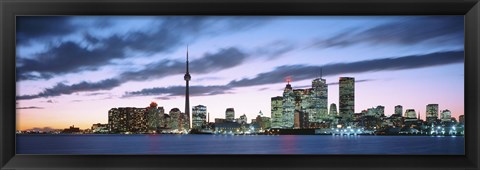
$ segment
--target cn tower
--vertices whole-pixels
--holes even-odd
[[[184,79],[186,82],[185,100],[185,113],[188,119],[188,125],[190,129],[190,114],[189,97],[189,82],[191,79],[191,77],[189,73],[189,68],[188,51],[188,47],[187,45],[186,62],[186,72],[184,78]]]

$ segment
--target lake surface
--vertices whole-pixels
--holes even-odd
[[[267,135],[245,136],[207,135],[116,135],[110,134],[106,135],[90,134],[92,135],[17,135],[16,141],[17,143],[16,154],[388,154],[392,155],[405,154],[421,154],[464,155],[464,136],[453,137],[449,136],[442,137],[426,136],[334,136],[312,135],[289,135],[271,136]]]

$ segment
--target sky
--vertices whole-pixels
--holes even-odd
[[[355,77],[355,112],[382,105],[387,116],[393,114],[395,105],[402,105],[404,110],[413,108],[425,120],[426,104],[439,104],[439,111],[449,109],[455,118],[464,113],[464,16],[16,16],[16,110],[17,130],[46,130],[67,128],[72,125],[84,129],[89,128],[95,123],[108,123],[108,109],[120,107],[147,107],[152,101],[164,107],[167,114],[173,108],[185,109],[185,83],[184,79],[187,45],[190,62],[190,106],[205,105],[212,121],[216,118],[225,118],[225,108],[234,108],[236,118],[245,113],[249,121],[261,113],[270,118],[270,98],[281,95],[286,84],[285,79],[290,76],[292,88],[310,88],[312,80],[321,76],[328,82],[328,104],[334,103],[338,106],[338,77]]]

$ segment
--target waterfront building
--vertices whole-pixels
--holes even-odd
[[[146,108],[125,107],[123,108],[113,108],[109,110],[108,115],[108,122],[109,128],[108,128],[111,133],[143,133],[147,132],[148,126],[148,121],[149,119]],[[155,123],[155,129],[156,127],[156,121]]]
[[[295,127],[294,126],[294,122],[295,102],[295,96],[293,92],[293,90],[291,86],[288,82],[285,88],[284,87],[283,97],[282,104],[283,102],[282,123],[282,128],[287,128],[287,129]]]
[[[97,124],[93,124],[91,128],[92,133],[107,133],[109,132],[109,128],[108,124],[95,123]]]
[[[446,109],[442,111],[441,114],[441,121],[444,122],[450,122],[451,120],[451,111],[447,109]]]
[[[426,119],[427,123],[431,124],[432,123],[436,122],[438,118],[439,110],[439,105],[437,104],[428,104],[426,107]]]
[[[407,109],[405,113],[405,116],[403,116],[409,119],[417,119],[417,115],[414,109]]]
[[[247,122],[248,120],[246,115],[244,114],[240,116],[237,122],[238,123],[243,124],[247,124]]]
[[[226,117],[225,116],[226,121],[228,121],[233,122],[235,118],[235,115],[234,108],[227,108],[225,113]]]
[[[206,106],[201,105],[197,105],[192,108],[192,129],[201,129],[206,126],[206,117],[207,111]]]
[[[355,84],[354,86],[355,81],[353,77],[340,77],[339,82],[339,113],[342,118],[342,119],[347,120],[347,121],[352,119],[352,117],[355,112],[354,108],[355,102],[355,95],[354,97],[355,91]]]
[[[394,110],[394,114],[399,115],[401,116],[403,112],[403,106],[399,105],[398,105],[396,106],[395,106]]]
[[[170,123],[169,127],[173,130],[175,130],[179,131],[182,125],[181,124],[181,114],[182,114],[180,110],[177,108],[172,108],[169,113],[170,117]]]
[[[80,133],[81,132],[79,128],[78,127],[74,127],[74,125],[70,126],[70,127],[63,130],[62,133]]]
[[[271,128],[271,119],[268,117],[258,115],[256,118],[257,119],[252,119],[252,124],[255,123],[259,124],[260,128],[263,129],[267,129]]]
[[[315,110],[313,113],[309,112],[309,113],[314,114],[313,119],[314,120],[309,120],[315,122],[320,122],[328,117],[328,107],[327,109],[328,103],[328,86],[325,79],[319,78],[312,80],[313,98],[313,102],[308,102],[313,104]]]
[[[376,116],[379,117],[385,116],[385,107],[380,105],[375,108],[376,112]]]
[[[238,123],[231,121],[225,121],[227,122],[219,123],[215,123],[215,133],[226,134],[239,134],[242,129],[242,125]]]
[[[330,108],[329,115],[333,117],[338,115],[337,108],[336,104],[335,103],[331,103]]]
[[[156,133],[157,131],[160,127],[163,122],[163,120],[161,116],[162,115],[164,114],[163,107],[161,109],[157,108],[157,103],[153,102],[151,102],[150,106],[146,108],[147,117],[146,115],[147,128],[146,126],[148,132],[151,133]],[[139,111],[141,110],[137,110],[135,114],[135,121],[140,122],[138,123],[143,122],[142,114]],[[139,126],[141,125],[135,125],[138,126],[140,127],[138,128],[144,128]]]
[[[272,120],[271,124],[272,128],[281,128],[283,123],[283,97],[279,96],[275,97],[272,97],[271,100],[271,120]]]
[[[460,123],[464,124],[465,122],[465,116],[464,115],[460,115],[459,118],[459,123]]]

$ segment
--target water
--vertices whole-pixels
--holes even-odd
[[[455,137],[409,136],[333,136],[311,135],[290,135],[270,136],[266,135],[246,136],[203,135],[95,135],[17,135],[17,154],[391,154],[395,155],[402,154],[419,154],[464,155],[464,137],[459,136]]]

